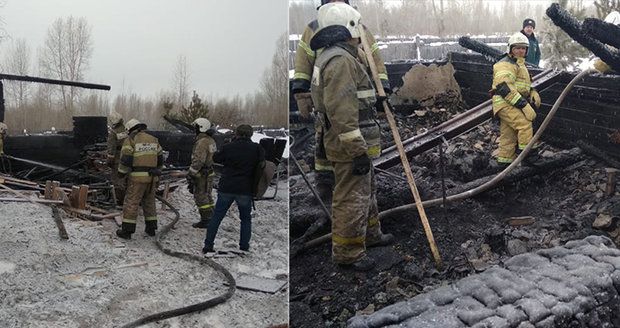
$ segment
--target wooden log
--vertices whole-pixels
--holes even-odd
[[[77,208],[80,209],[86,209],[86,205],[88,193],[88,189],[89,189],[88,185],[80,185],[78,190],[77,203]]]
[[[33,201],[38,203],[47,204],[63,204],[63,202],[58,200],[44,199],[34,199],[16,198],[4,197],[0,197],[0,202],[29,202]]]

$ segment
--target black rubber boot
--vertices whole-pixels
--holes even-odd
[[[383,234],[377,239],[371,241],[367,241],[366,245],[367,249],[368,247],[372,247],[387,246],[393,244],[395,239],[394,235],[389,233],[387,234]]]
[[[118,229],[116,232],[116,235],[121,238],[129,240],[131,237],[132,233],[131,233],[127,231],[122,229]]]
[[[206,229],[208,225],[210,219],[213,213],[213,211],[210,207],[209,209],[199,209],[200,217],[200,221],[192,224],[193,227],[196,228]]]
[[[145,224],[145,232],[150,236],[156,236],[157,224],[158,226],[157,221],[146,221]]]
[[[204,248],[203,246],[202,253],[204,254],[209,253],[213,253],[215,252],[213,247],[209,247],[205,246]]]
[[[362,272],[369,271],[375,267],[376,265],[375,261],[367,255],[352,263],[348,264],[338,264],[338,266],[344,269],[358,271]]]

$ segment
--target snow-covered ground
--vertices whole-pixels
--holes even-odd
[[[149,314],[203,301],[225,293],[224,277],[209,267],[197,263],[168,256],[157,249],[153,238],[143,233],[143,220],[139,218],[137,231],[129,241],[118,239],[114,233],[117,227],[113,221],[91,222],[63,216],[70,240],[60,240],[50,207],[26,203],[0,203],[0,220],[3,232],[0,236],[0,327],[117,327]],[[288,185],[282,180],[275,200],[257,202],[253,217],[251,251],[248,256],[214,259],[235,275],[246,274],[273,279],[288,280]],[[288,321],[288,284],[274,295],[237,289],[232,299],[211,309],[150,324],[145,327],[266,327]],[[192,198],[184,185],[170,195],[172,205],[180,209],[182,219],[163,241],[167,247],[175,250],[200,255],[205,230],[192,228],[190,224],[199,217]],[[234,204],[221,226],[216,239],[216,248],[237,248],[239,235],[238,213]],[[171,211],[159,210],[160,226],[171,221],[174,217]]]

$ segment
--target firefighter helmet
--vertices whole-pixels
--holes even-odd
[[[350,5],[340,2],[335,2],[324,5],[319,8],[318,17],[319,29],[332,25],[338,25],[346,27],[350,33],[352,38],[360,38],[360,32],[358,28],[361,24],[361,14]]]
[[[118,112],[114,111],[109,115],[109,121],[112,126],[115,126],[122,123],[123,119],[121,115]]]
[[[620,13],[617,11],[612,11],[612,12],[608,14],[604,20],[605,22],[616,25],[620,26]]]
[[[5,123],[1,122],[0,123],[0,134],[6,133],[8,129],[8,127]]]
[[[197,119],[193,121],[192,125],[198,127],[198,131],[201,132],[207,132],[208,129],[210,129],[211,125],[210,121],[208,119],[204,118],[200,117],[202,118],[197,118]]]
[[[125,125],[126,129],[130,132],[135,129],[140,128],[140,127],[145,128],[147,127],[146,124],[142,123],[136,119],[135,118],[131,118]]]
[[[331,2],[333,0],[321,0],[321,6]],[[343,1],[347,4],[349,4],[349,0],[345,0]]]
[[[528,37],[521,33],[522,32],[518,32],[509,37],[508,43],[509,49],[516,45],[520,45],[524,46],[529,47],[529,42]]]

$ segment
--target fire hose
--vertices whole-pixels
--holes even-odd
[[[447,202],[453,202],[463,200],[479,194],[491,188],[507,176],[509,172],[513,170],[528,154],[534,145],[539,139],[542,134],[547,127],[563,101],[575,84],[585,76],[593,71],[593,69],[586,69],[575,76],[566,86],[554,104],[539,128],[521,154],[507,167],[495,177],[487,182],[475,188],[455,195],[448,196],[445,200]],[[416,208],[416,204],[407,204],[380,212],[379,215],[380,220],[388,216]],[[330,233],[309,241],[305,244],[303,249],[305,249],[322,244],[331,240],[331,233]],[[421,204],[426,207],[430,207],[442,204],[444,200],[442,197],[424,201]]]
[[[224,294],[214,297],[205,301],[174,309],[156,313],[146,316],[122,326],[124,328],[128,328],[137,327],[152,322],[170,318],[204,310],[223,303],[232,297],[236,289],[236,281],[230,272],[221,265],[211,259],[192,254],[176,251],[165,247],[162,243],[163,238],[175,225],[180,219],[179,211],[170,204],[167,200],[157,195],[156,198],[171,209],[175,214],[175,218],[168,224],[162,227],[161,231],[156,235],[156,245],[162,252],[168,255],[186,260],[193,260],[209,266],[224,276],[228,284],[228,289]]]

